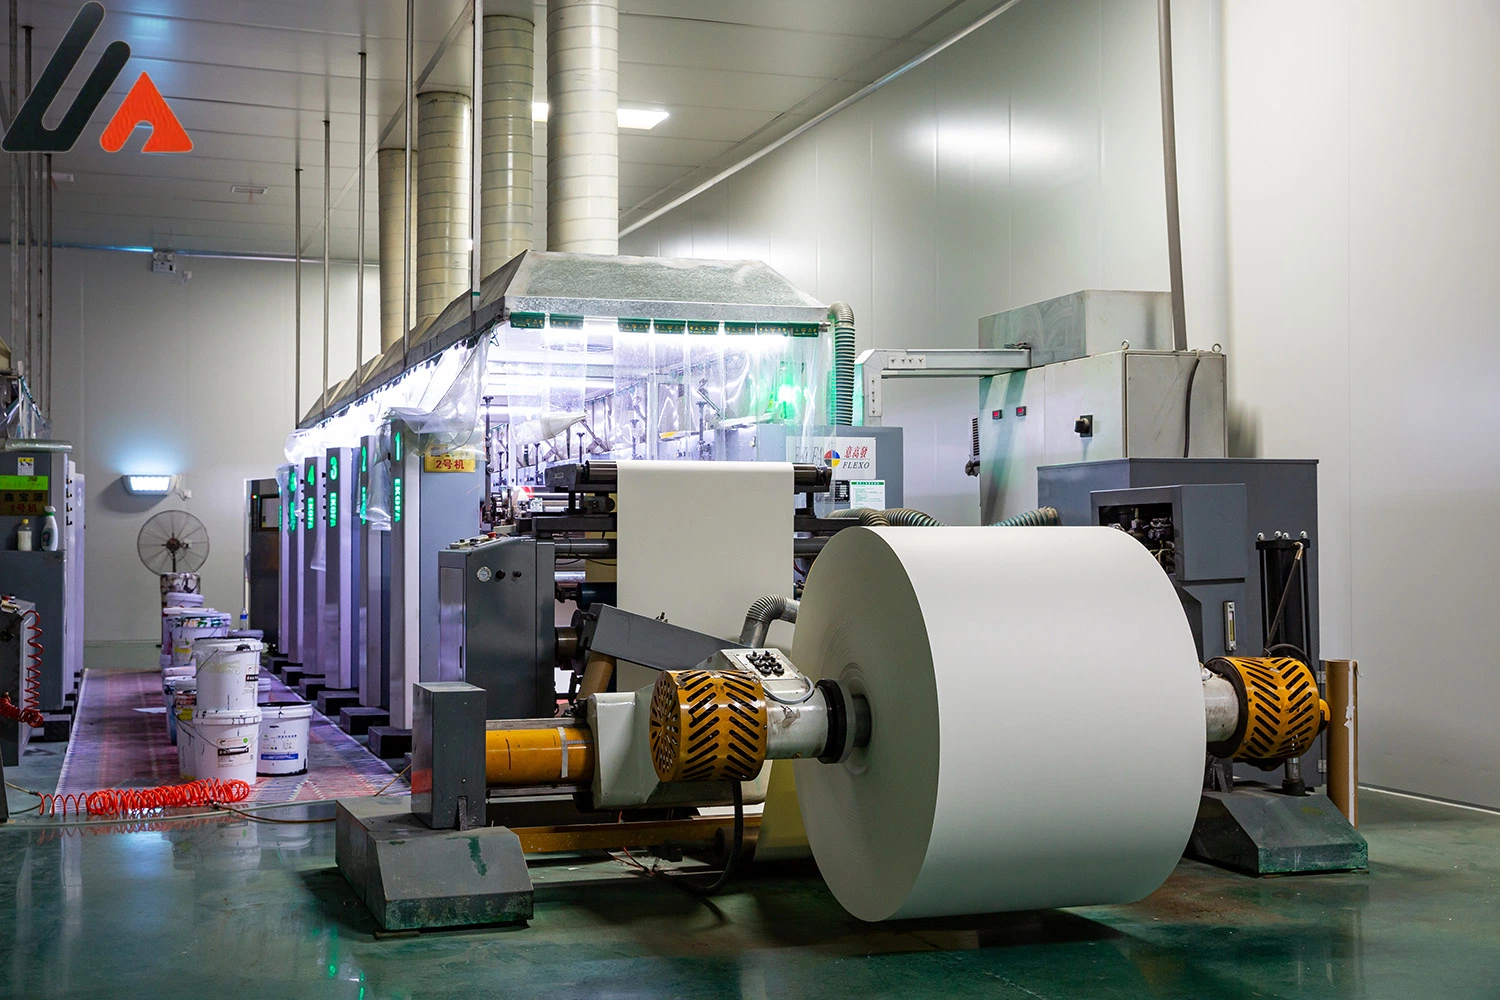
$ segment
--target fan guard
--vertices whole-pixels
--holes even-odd
[[[144,565],[155,574],[186,572],[197,572],[206,561],[210,548],[206,528],[197,517],[183,510],[169,510],[158,513],[145,522],[140,531],[137,541],[138,553]]]

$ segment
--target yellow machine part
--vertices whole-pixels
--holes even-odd
[[[486,730],[486,780],[489,785],[518,786],[556,784],[583,785],[591,780],[594,763],[594,743],[591,731],[586,728],[563,724],[560,720],[558,725]]]
[[[1319,695],[1315,675],[1306,663],[1291,657],[1217,657],[1204,664],[1208,669],[1228,679],[1238,691],[1241,701],[1241,722],[1235,734],[1227,740],[1208,747],[1217,756],[1231,758],[1267,768],[1306,752],[1328,719],[1328,705]]]
[[[655,682],[650,713],[649,745],[655,770],[662,782],[690,781],[749,780],[758,774],[765,760],[767,744],[767,707],[760,679],[740,671],[663,671]]]

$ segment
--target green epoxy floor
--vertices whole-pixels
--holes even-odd
[[[375,938],[373,924],[334,866],[333,825],[281,826],[241,821],[170,825],[126,834],[0,826],[0,997],[137,997],[587,997],[998,997],[1003,998],[1500,997],[1500,815],[1369,792],[1362,802],[1372,865],[1370,873],[1253,880],[1184,860],[1163,888],[1139,904],[998,916],[866,925],[844,914],[811,868],[753,872],[707,903],[650,879],[569,884],[568,863],[539,872],[536,918],[526,928]],[[10,778],[31,780],[56,764],[37,756]],[[328,815],[321,805],[276,815]]]
[[[527,928],[376,939],[373,925],[333,865],[333,825],[285,826],[237,822],[112,834],[0,828],[0,901],[6,912],[0,996],[270,996],[391,997],[929,997],[1497,997],[1500,989],[1500,816],[1368,793],[1365,800],[1371,873],[1252,880],[1186,861],[1162,889],[1137,905],[867,926],[845,915],[810,869],[753,874],[710,903],[645,878],[610,884],[539,885],[536,917]]]

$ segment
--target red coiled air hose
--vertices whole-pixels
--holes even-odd
[[[28,630],[27,644],[30,648],[26,670],[22,678],[22,703],[19,707],[11,701],[8,692],[0,696],[0,718],[20,722],[33,728],[43,728],[44,719],[39,707],[40,702],[43,644],[36,638],[43,633],[39,623],[39,614],[34,608],[21,614],[21,620]]]
[[[243,801],[250,795],[251,785],[241,780],[200,779],[192,782],[148,788],[121,788],[63,795],[42,793],[39,814],[65,817],[70,809],[75,815],[112,816],[153,812],[165,809],[200,806]]]

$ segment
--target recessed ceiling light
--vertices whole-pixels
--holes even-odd
[[[670,116],[666,110],[643,108],[629,108],[621,107],[617,109],[618,127],[630,129],[647,130],[652,129]]]
[[[73,173],[66,173],[54,172],[50,175],[53,183],[73,183],[75,178]]]
[[[265,195],[269,189],[265,186],[246,185],[237,184],[231,186],[232,193],[246,195]]]
[[[659,109],[618,107],[617,112],[617,122],[619,128],[639,130],[651,130],[669,117],[669,112]],[[533,102],[533,118],[535,122],[546,123],[549,115],[549,105],[545,102]]]

